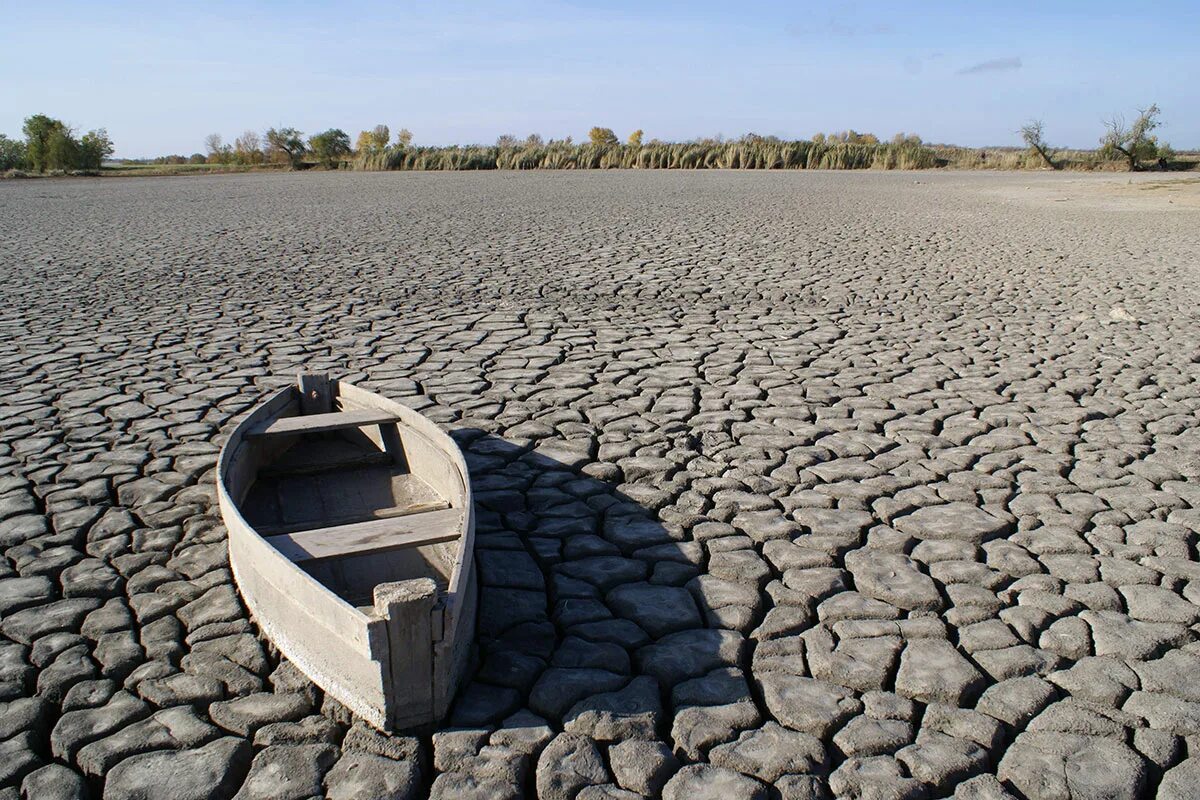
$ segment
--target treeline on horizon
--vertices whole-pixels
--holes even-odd
[[[536,133],[523,138],[503,134],[491,145],[418,146],[409,130],[401,129],[393,139],[387,124],[360,132],[352,147],[349,135],[340,129],[330,129],[306,140],[293,128],[271,129],[262,137],[249,130],[229,146],[216,133],[206,137],[206,153],[158,159],[159,163],[213,163],[244,166],[291,163],[294,168],[309,165],[308,156],[324,167],[373,171],[396,170],[424,171],[570,169],[860,169],[911,170],[944,167],[968,169],[1093,169],[1191,168],[1195,161],[1178,161],[1173,150],[1152,133],[1161,124],[1157,105],[1140,110],[1130,125],[1118,114],[1105,123],[1098,150],[1061,150],[1046,143],[1043,122],[1033,119],[1018,130],[1026,148],[974,148],[926,144],[918,135],[899,133],[886,142],[874,135],[851,130],[827,134],[819,133],[807,140],[788,140],[750,133],[734,139],[718,137],[684,142],[645,141],[643,130],[634,130],[623,143],[610,127],[592,127],[585,142],[575,143],[571,137],[546,140]]]
[[[1152,133],[1160,124],[1158,106],[1150,105],[1128,125],[1119,115],[1106,122],[1098,150],[1057,150],[1046,143],[1041,121],[1030,121],[1019,130],[1026,148],[973,148],[927,144],[917,135],[899,133],[887,141],[851,130],[794,141],[750,133],[732,140],[719,137],[684,142],[644,141],[643,130],[634,131],[622,142],[611,128],[593,127],[586,141],[577,143],[570,138],[545,140],[536,133],[524,138],[504,134],[493,145],[414,146],[411,132],[402,128],[394,138],[386,124],[361,132],[352,146],[349,134],[333,128],[307,137],[294,127],[269,128],[263,135],[248,130],[228,144],[216,133],[205,137],[205,152],[121,162],[124,166],[245,170],[265,168],[387,170],[674,169],[856,169],[913,170],[940,167],[967,169],[1189,169],[1197,166],[1196,158],[1181,159]],[[76,140],[69,127],[42,114],[26,119],[24,143],[0,136],[0,170],[99,170],[101,160],[112,152],[112,144],[102,128]]]
[[[0,133],[0,172],[25,169],[40,173],[97,173],[105,160],[114,153],[114,147],[104,127],[80,135],[63,121],[41,114],[35,114],[25,119],[23,126],[24,141],[12,139]]]
[[[403,128],[393,138],[386,124],[361,132],[352,148],[347,133],[335,128],[305,139],[295,128],[270,129],[262,136],[248,130],[229,145],[216,133],[205,138],[206,152],[155,158],[150,163],[167,165],[206,164],[231,167],[292,166],[300,169],[312,165],[373,171],[393,170],[592,169],[619,168],[669,169],[726,168],[810,168],[847,169],[864,168],[915,169],[935,166],[932,155],[917,136],[897,135],[890,143],[881,143],[875,136],[852,131],[817,135],[810,140],[789,141],[749,134],[736,139],[713,138],[680,143],[642,140],[642,131],[634,131],[623,144],[610,128],[593,127],[587,142],[575,143],[571,137],[547,140],[536,134],[523,138],[503,134],[494,145],[414,146],[411,133]]]

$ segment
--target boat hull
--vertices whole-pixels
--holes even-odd
[[[376,409],[393,414],[410,445],[412,471],[424,468],[440,471],[434,478],[447,489],[452,506],[461,510],[458,544],[442,547],[454,561],[447,565],[448,582],[440,596],[419,580],[405,579],[376,586],[374,607],[364,608],[352,605],[283,554],[245,518],[242,505],[259,472],[272,461],[273,449],[251,438],[250,434],[277,419],[298,414],[299,394],[295,389],[280,390],[250,412],[232,432],[219,457],[218,500],[227,531],[231,569],[241,596],[263,634],[318,686],[373,726],[389,732],[434,724],[446,715],[459,681],[468,667],[476,617],[477,583],[473,558],[474,514],[465,461],[454,442],[430,421],[401,404],[347,384],[332,383],[333,391],[343,409]]]

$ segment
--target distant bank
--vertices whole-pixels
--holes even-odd
[[[915,149],[900,149],[889,145],[867,146],[860,145],[814,146],[807,142],[791,142],[777,148],[750,148],[731,143],[715,146],[683,144],[632,149],[624,145],[606,152],[579,145],[573,152],[512,151],[493,147],[421,147],[370,158],[348,158],[330,166],[307,160],[296,163],[225,164],[217,163],[157,163],[150,161],[106,161],[99,170],[52,170],[42,173],[14,170],[0,173],[1,178],[72,176],[130,177],[202,175],[303,170],[412,171],[645,169],[784,170],[812,169],[831,170],[875,169],[880,170],[1050,170],[1039,158],[1019,148],[969,148],[946,146],[925,146]],[[1056,153],[1055,169],[1074,171],[1128,171],[1126,163],[1102,157],[1098,151],[1073,150]],[[1182,152],[1167,161],[1141,165],[1139,169],[1161,171],[1200,171],[1200,152]]]
[[[634,131],[623,143],[610,128],[592,128],[586,142],[503,135],[492,145],[419,146],[412,143],[412,133],[402,129],[394,138],[385,124],[360,133],[354,146],[345,131],[332,129],[307,137],[294,128],[271,128],[261,136],[249,130],[227,145],[218,133],[205,137],[206,152],[149,159],[111,161],[113,146],[103,128],[79,138],[62,122],[39,114],[26,119],[24,142],[0,135],[0,173],[6,177],[70,175],[142,176],[313,169],[379,171],[555,170],[568,169],[902,170],[947,169],[986,170],[1142,170],[1183,171],[1200,169],[1200,152],[1178,153],[1151,133],[1159,126],[1157,105],[1140,111],[1131,125],[1117,116],[1107,123],[1099,148],[1092,150],[1054,148],[1045,142],[1041,121],[1030,121],[1019,130],[1026,147],[971,148],[923,142],[919,136],[898,134],[888,141],[850,130],[797,141],[749,134],[733,139],[713,138],[684,142],[643,141],[643,131]]]

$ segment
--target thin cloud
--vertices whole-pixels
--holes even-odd
[[[827,27],[828,32],[834,35],[847,38],[865,35],[884,35],[892,33],[894,29],[890,24],[884,23],[861,25],[831,17]]]
[[[822,22],[810,21],[800,24],[793,24],[785,27],[790,35],[802,38],[831,36],[848,39],[866,36],[880,36],[892,34],[895,29],[890,23],[859,23],[850,9],[850,13],[832,14]]]
[[[1022,62],[1020,57],[1006,57],[984,61],[957,71],[958,75],[967,75],[1018,70],[1022,68]]]

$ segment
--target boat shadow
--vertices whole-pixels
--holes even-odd
[[[736,673],[730,694],[749,702],[747,640],[738,632],[727,628],[697,589],[697,578],[705,573],[705,547],[691,539],[691,527],[707,520],[701,515],[664,522],[656,511],[620,490],[624,476],[613,466],[596,462],[586,449],[573,449],[557,439],[523,446],[472,428],[451,432],[465,454],[470,471],[476,512],[476,564],[480,586],[475,666],[462,683],[445,728],[540,728],[584,733],[601,742],[633,738],[673,741],[676,753],[688,759],[671,722],[685,705],[724,704],[729,696],[705,697],[703,686],[687,687],[713,672]]]

